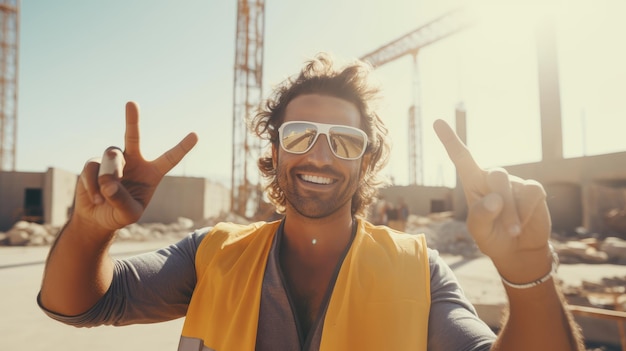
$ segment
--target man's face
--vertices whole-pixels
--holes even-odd
[[[280,146],[273,149],[273,157],[276,162],[277,181],[286,198],[286,208],[287,212],[294,210],[301,215],[311,218],[321,218],[340,211],[345,211],[351,215],[351,200],[359,184],[363,160],[363,156],[355,160],[347,160],[339,158],[333,154],[326,135],[318,135],[317,139],[307,152],[300,154],[289,153]],[[361,117],[355,105],[345,100],[333,97],[311,94],[297,96],[287,105],[284,122],[301,121],[347,126],[360,128]]]

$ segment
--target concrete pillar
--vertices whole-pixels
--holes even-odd
[[[539,19],[536,26],[535,36],[536,40],[539,93],[541,128],[542,152],[542,160],[547,161],[561,159],[563,158],[563,142],[561,117],[560,94],[557,50],[554,14],[550,13],[545,13]]]

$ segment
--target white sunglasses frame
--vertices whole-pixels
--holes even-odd
[[[319,123],[308,121],[296,120],[298,121],[291,121],[285,122],[278,128],[279,141],[281,148],[285,151],[292,154],[304,154],[310,151],[317,141],[318,137],[322,134],[325,135],[330,149],[334,156],[343,160],[357,160],[363,156],[368,146],[368,135],[362,130],[355,127],[345,125],[333,124]],[[331,144],[329,136],[330,130],[334,127],[345,128],[356,131],[356,132],[364,137],[364,145],[359,155],[353,158],[348,158],[340,156],[336,153]],[[296,152],[289,150],[284,146],[282,137],[281,136],[285,127],[291,124],[295,124],[297,123],[308,124],[314,126],[317,131],[313,141],[308,146],[306,149],[300,152]]]

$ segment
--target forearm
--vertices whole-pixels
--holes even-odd
[[[48,309],[57,313],[69,316],[77,315],[86,311],[96,303],[105,293],[111,284],[113,273],[113,263],[108,253],[108,249],[114,238],[114,233],[103,230],[91,229],[86,226],[78,219],[72,218],[62,230],[50,251],[44,272],[41,290],[41,303]]]
[[[580,351],[584,350],[579,330],[570,313],[566,311],[564,298],[552,278],[544,283],[528,289],[518,289],[505,286],[509,301],[509,315],[497,338],[492,350],[504,350],[508,351],[521,350],[560,350],[567,351],[576,350]]]

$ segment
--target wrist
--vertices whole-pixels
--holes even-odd
[[[551,244],[549,244],[550,251],[552,260],[551,264],[551,268],[549,272],[543,276],[535,280],[525,283],[514,283],[501,276],[501,279],[504,284],[512,288],[519,289],[526,289],[535,287],[544,283],[553,278],[557,271],[559,265],[559,261],[558,256]]]
[[[91,221],[75,215],[72,215],[59,234],[59,235],[63,234],[74,238],[74,240],[80,240],[83,246],[84,245],[100,247],[104,244],[110,243],[115,236],[116,231],[105,228]]]

